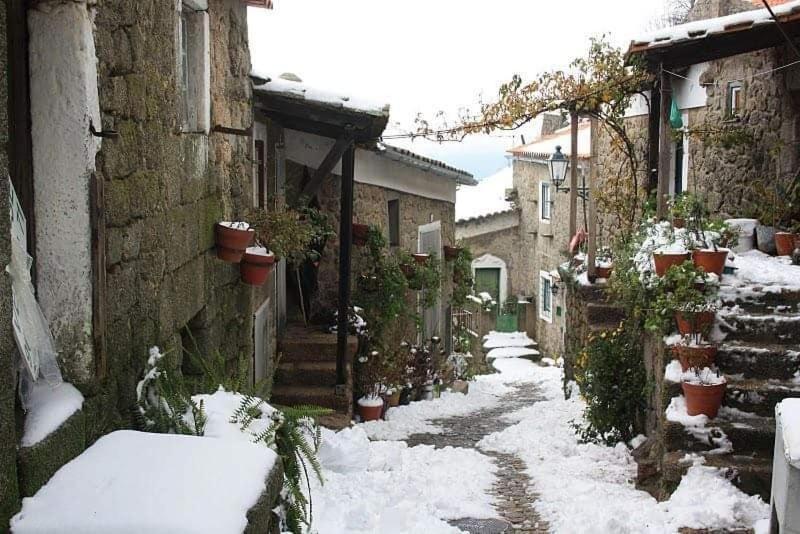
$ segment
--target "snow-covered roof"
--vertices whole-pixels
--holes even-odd
[[[765,25],[773,25],[774,21],[767,9],[763,8],[710,19],[700,20],[658,30],[641,35],[633,39],[627,54],[637,54],[672,46],[677,44],[702,40],[711,36],[742,31]],[[795,0],[779,4],[775,1],[771,3],[773,11],[782,23],[800,19],[800,1]]]
[[[509,152],[516,157],[522,157],[540,159],[549,159],[556,150],[557,145],[561,147],[562,153],[566,156],[570,156],[571,144],[571,125],[557,130],[551,134],[543,136],[539,139],[533,142],[518,147],[512,148]],[[581,120],[578,126],[578,158],[589,158],[591,154],[591,125],[589,120]]]
[[[286,74],[279,76],[272,76],[256,72],[250,72],[254,85],[254,91],[257,93],[278,95],[324,106],[381,117],[389,117],[390,107],[388,103],[383,103],[360,97],[354,97],[331,91],[318,89],[303,82],[294,75]]]
[[[506,200],[506,190],[513,188],[513,169],[509,166],[490,176],[480,180],[475,187],[461,188],[457,193],[456,208],[456,221],[464,221],[511,211],[513,208],[512,203]]]
[[[441,161],[426,157],[408,150],[378,142],[375,152],[391,159],[409,164],[413,166],[451,179],[462,185],[474,186],[478,183],[471,173],[451,166]]]

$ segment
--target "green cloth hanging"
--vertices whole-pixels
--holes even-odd
[[[684,124],[683,125],[682,115],[678,107],[676,100],[673,97],[671,105],[670,117],[669,121],[672,128],[677,130],[683,128]]]

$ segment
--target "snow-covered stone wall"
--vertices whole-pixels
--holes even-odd
[[[90,184],[100,140],[90,133],[90,124],[101,130],[97,82],[97,65],[93,31],[94,9],[83,2],[42,2],[29,11],[31,107],[35,203],[37,238],[36,263],[39,301],[48,320],[68,376],[80,382],[88,381],[93,373],[91,243],[89,206]]]

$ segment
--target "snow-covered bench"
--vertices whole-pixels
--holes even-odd
[[[776,430],[772,480],[772,506],[771,532],[783,534],[800,534],[800,398],[783,399],[776,407]]]

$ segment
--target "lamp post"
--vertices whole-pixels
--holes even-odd
[[[565,155],[561,151],[561,146],[556,146],[556,152],[552,154],[548,162],[551,182],[555,187],[557,192],[569,192],[569,188],[561,188],[565,181],[569,167],[569,161]]]

